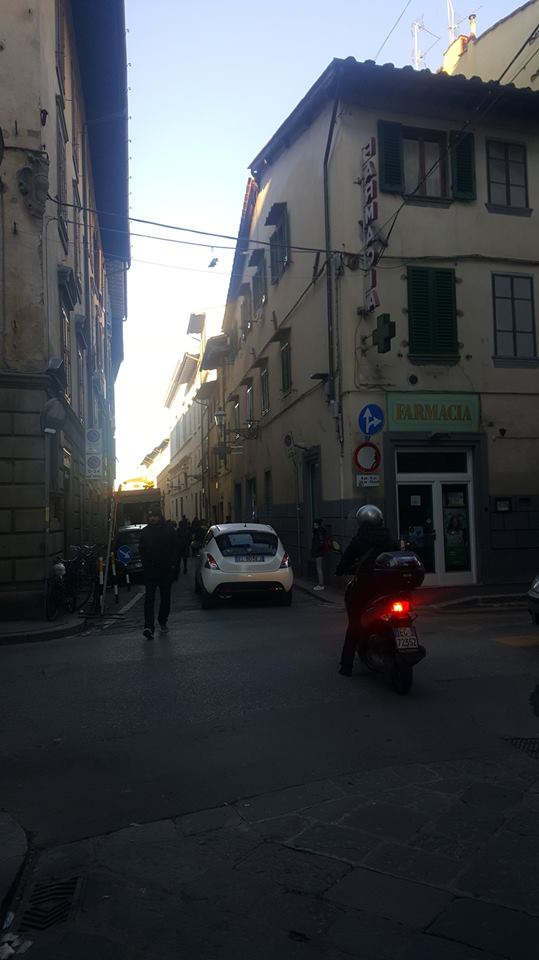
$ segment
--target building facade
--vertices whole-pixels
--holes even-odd
[[[348,60],[333,62],[251,164],[221,339],[209,340],[201,364],[218,371],[219,399],[226,416],[216,452],[219,483],[234,519],[268,519],[279,531],[299,567],[307,566],[313,518],[321,515],[344,544],[355,529],[353,517],[360,503],[375,502],[384,509],[390,528],[422,554],[431,584],[446,585],[524,579],[535,572],[539,545],[539,443],[536,416],[539,387],[535,298],[539,284],[537,190],[539,167],[539,96],[528,89],[487,85],[479,80]]]
[[[1,241],[0,360],[0,602],[5,615],[40,611],[51,556],[68,552],[70,544],[104,541],[114,470],[114,379],[123,356],[122,326],[126,316],[126,271],[129,259],[128,204],[127,77],[123,0],[45,0],[31,7],[19,0],[4,4],[0,78],[2,93],[0,108],[0,237]]]

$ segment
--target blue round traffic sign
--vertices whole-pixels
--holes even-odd
[[[360,411],[358,419],[359,429],[362,434],[369,437],[374,435],[382,430],[385,422],[385,416],[381,407],[376,404],[368,404]]]
[[[122,546],[118,549],[116,557],[119,564],[125,565],[129,562],[131,558],[131,554],[130,550],[128,546]]]

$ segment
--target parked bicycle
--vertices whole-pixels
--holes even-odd
[[[69,560],[65,560],[61,556],[57,556],[52,566],[52,572],[47,581],[46,587],[45,608],[46,616],[49,621],[55,619],[61,610],[73,613],[87,606],[91,608],[95,606],[97,595],[97,562],[94,545],[84,545],[82,546],[71,546],[70,549],[75,551],[75,556]]]

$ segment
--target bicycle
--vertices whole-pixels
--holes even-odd
[[[66,561],[61,556],[57,556],[52,567],[52,575],[47,579],[45,602],[45,611],[47,620],[54,620],[62,608],[70,614],[80,610],[91,600],[95,606],[97,575],[97,563],[93,545],[70,546],[76,553],[73,559]]]

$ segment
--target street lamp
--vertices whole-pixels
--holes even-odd
[[[220,459],[224,460],[228,453],[237,451],[241,449],[242,445],[231,445],[227,442],[228,434],[232,434],[234,440],[241,438],[245,440],[250,439],[256,439],[258,436],[258,423],[254,420],[247,420],[244,427],[238,427],[234,426],[231,430],[227,428],[226,417],[226,413],[223,407],[219,405],[216,410],[214,416],[214,420],[219,432],[219,443],[217,448]]]

